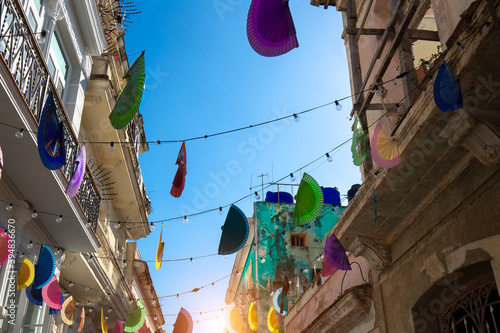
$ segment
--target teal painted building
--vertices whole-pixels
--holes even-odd
[[[305,290],[311,287],[315,276],[320,275],[323,251],[328,233],[337,222],[344,208],[331,205],[324,205],[321,215],[312,223],[302,226],[293,226],[293,216],[294,204],[266,202],[262,201],[254,203],[254,215],[250,222],[252,231],[247,246],[240,250],[235,260],[234,269],[239,274],[233,274],[229,286],[226,296],[226,302],[236,304],[243,319],[248,323],[248,309],[253,300],[258,314],[258,332],[269,332],[267,325],[267,316],[272,304],[272,296],[277,289],[281,288],[285,277],[290,281],[290,287],[287,297],[289,309]],[[284,332],[283,327],[283,317],[277,313],[280,324],[280,332]],[[317,277],[314,283],[321,284],[321,277]]]

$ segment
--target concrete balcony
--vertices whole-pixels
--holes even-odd
[[[21,210],[37,209],[39,221],[58,245],[75,251],[92,252],[98,248],[99,244],[94,234],[99,213],[101,197],[90,169],[87,165],[84,180],[76,197],[70,198],[64,192],[73,171],[73,162],[80,146],[64,106],[50,75],[45,61],[20,3],[16,0],[1,0],[0,5],[0,22],[2,39],[0,41],[0,93],[1,122],[5,124],[0,132],[0,140],[4,156],[4,172],[1,178],[11,190],[11,194],[3,193],[1,199],[5,202],[12,202]],[[59,120],[63,122],[65,139],[66,163],[63,168],[53,171],[47,170],[42,164],[38,155],[37,144],[37,131],[45,98],[51,91],[54,95]],[[16,139],[14,135],[20,127],[24,129],[24,138]],[[63,215],[63,223],[55,223],[57,215]],[[88,221],[92,227],[87,227]]]

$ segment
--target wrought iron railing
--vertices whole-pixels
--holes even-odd
[[[39,123],[43,104],[48,94],[52,91],[57,107],[57,114],[64,127],[66,155],[66,163],[62,170],[65,177],[69,180],[74,172],[73,165],[78,149],[79,144],[59,95],[50,74],[37,41],[29,25],[21,4],[18,0],[0,0],[0,54],[8,67],[23,97],[35,120]],[[91,225],[92,230],[96,231],[101,197],[89,167],[87,164],[83,182],[76,197],[87,220]]]

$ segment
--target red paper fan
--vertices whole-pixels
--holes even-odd
[[[186,161],[187,163],[185,142],[183,142],[181,147],[177,158],[176,163],[178,165],[178,169],[175,176],[173,181],[172,186],[170,193],[173,197],[177,198],[180,197],[184,189],[185,183],[185,175],[187,174]]]

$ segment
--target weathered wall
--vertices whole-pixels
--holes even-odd
[[[314,223],[300,227],[292,225],[294,204],[280,204],[265,202],[256,202],[255,209],[257,256],[256,264],[257,288],[257,307],[259,318],[259,332],[267,332],[267,315],[272,303],[271,291],[276,289],[277,283],[282,283],[286,274],[291,282],[290,291],[288,295],[289,306],[291,306],[295,301],[312,282],[314,265],[317,264],[317,268],[321,269],[321,264],[315,259],[323,253],[327,234],[338,220],[344,208],[340,207],[337,212],[333,211],[333,206],[325,205],[320,216]],[[306,235],[308,247],[294,247],[291,243],[291,233]],[[280,323],[283,324],[283,318],[280,318]],[[264,258],[265,262],[261,262],[260,258]],[[308,269],[308,272],[303,272],[303,269]]]

